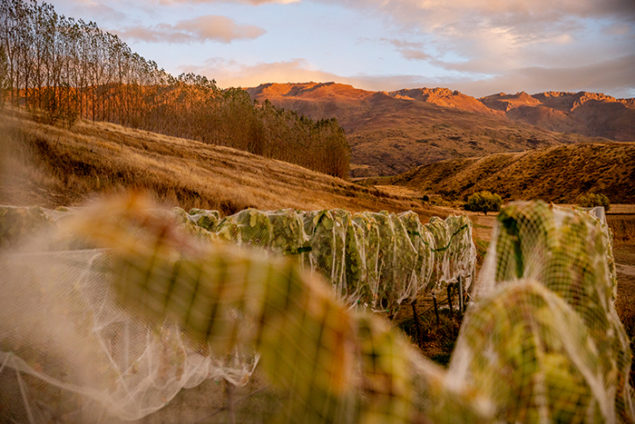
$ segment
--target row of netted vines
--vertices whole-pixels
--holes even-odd
[[[369,212],[353,213],[340,209],[313,211],[300,211],[289,209],[270,211],[247,209],[222,219],[218,212],[194,209],[189,212],[177,209],[177,213],[193,232],[202,235],[201,227],[220,239],[265,248],[273,252],[297,256],[300,263],[312,270],[317,271],[330,280],[338,295],[349,303],[394,313],[404,301],[410,302],[421,296],[445,289],[447,284],[462,278],[463,289],[467,292],[474,272],[476,255],[472,237],[471,221],[466,216],[451,216],[444,220],[433,216],[428,224],[422,224],[414,211],[397,214],[385,212]]]
[[[404,301],[411,302],[421,296],[445,290],[447,285],[461,279],[462,289],[467,293],[472,281],[476,262],[476,252],[472,237],[472,223],[466,216],[450,216],[446,220],[433,216],[428,223],[422,224],[417,214],[411,211],[398,214],[383,212],[367,212],[353,213],[340,209],[313,211],[301,211],[290,209],[271,211],[247,209],[223,218],[217,211],[193,209],[188,212],[174,207],[173,212],[192,234],[204,239],[216,238],[244,245],[264,248],[272,252],[297,257],[300,263],[330,280],[338,295],[349,303],[393,314]],[[16,208],[6,207],[0,209],[0,240],[32,229],[38,225],[53,222],[65,213],[37,208]]]

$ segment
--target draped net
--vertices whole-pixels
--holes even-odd
[[[423,226],[413,214],[351,213],[339,210],[304,212],[287,210],[270,212],[247,210],[223,219],[214,211],[162,211],[136,195],[106,200],[54,219],[44,210],[44,221],[56,221],[56,230],[2,254],[3,293],[0,315],[0,390],[1,420],[11,422],[113,422],[136,420],[147,422],[450,422],[634,422],[633,393],[627,377],[632,359],[627,336],[615,311],[616,283],[610,232],[605,222],[588,212],[553,207],[540,202],[512,203],[502,209],[448,369],[444,369],[427,360],[406,337],[373,311],[394,312],[402,302],[433,292],[459,276],[472,281],[474,250],[468,218],[434,219]],[[14,224],[40,213],[11,209]]]

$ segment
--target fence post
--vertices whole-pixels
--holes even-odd
[[[436,295],[433,291],[432,297],[433,299],[434,313],[435,311],[437,329],[439,328],[440,322],[439,314],[438,309],[436,297]]]
[[[458,280],[459,292],[459,312],[461,316],[462,316],[465,310],[464,303],[464,299],[463,284],[461,276],[459,275],[457,279]]]
[[[421,330],[419,321],[417,313],[416,306],[417,301],[416,299],[411,302],[411,305],[413,314],[413,318],[415,326],[417,341],[417,346],[421,346],[422,337],[421,336]]]
[[[226,400],[227,404],[226,406],[227,410],[227,418],[229,423],[234,424],[236,423],[236,420],[234,406],[233,392],[234,386],[226,379],[224,379],[225,387]]]
[[[453,308],[451,295],[452,289],[452,284],[448,284],[447,287],[447,296],[449,308],[449,313],[450,319],[453,319]]]

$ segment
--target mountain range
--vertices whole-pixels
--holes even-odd
[[[478,157],[501,152],[516,152],[568,143],[616,140],[622,141],[635,140],[635,99],[617,99],[603,94],[583,92],[548,92],[531,95],[523,92],[512,94],[501,93],[481,98],[476,98],[448,88],[428,88],[406,89],[389,92],[373,92],[334,82],[310,83],[265,84],[246,89],[252,98],[260,102],[266,101],[315,119],[336,118],[345,131],[351,150],[351,176],[356,177],[399,174],[417,166],[455,158]]]

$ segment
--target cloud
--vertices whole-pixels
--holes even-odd
[[[288,82],[329,81],[336,79],[341,82],[346,82],[346,79],[334,74],[316,69],[305,59],[297,58],[286,61],[268,62],[262,62],[250,65],[240,63],[220,58],[211,58],[202,65],[183,66],[180,70],[184,72],[193,72],[202,74],[215,79],[220,87],[247,87],[256,86],[262,83],[271,82],[283,83]]]
[[[632,71],[635,67],[635,55],[629,55],[599,62],[584,66],[552,67],[533,66],[515,69],[485,78],[476,79],[472,77],[458,77],[429,79],[421,76],[411,75],[383,76],[358,76],[353,78],[360,87],[370,89],[396,90],[397,88],[434,87],[446,87],[459,90],[466,94],[479,97],[501,92],[514,93],[520,91],[534,93],[553,90],[558,91],[595,91],[613,95],[617,97],[631,96],[635,95],[635,76]]]
[[[607,60],[634,51],[635,40],[634,31],[627,32],[626,28],[635,28],[635,0],[452,0],[316,0],[321,2],[341,5],[362,13],[374,13],[379,16],[388,18],[388,22],[399,31],[400,40],[391,40],[395,50],[409,60],[423,60],[448,69],[453,69],[457,66],[465,71],[494,74],[500,71],[543,65],[563,65],[576,63],[584,66],[599,60]],[[622,35],[619,40],[609,39],[610,33]],[[604,33],[598,30],[602,25],[609,27]],[[455,63],[448,62],[448,57],[454,58]],[[425,45],[418,43],[421,39],[425,39]]]
[[[485,79],[473,81],[455,81],[455,86],[459,89],[482,96],[500,91],[515,92],[522,90],[532,93],[551,90],[564,91],[597,91],[615,95],[619,97],[621,93],[629,93],[632,97],[635,84],[635,75],[632,71],[635,67],[635,54],[621,57],[584,66],[554,67],[544,67],[538,66],[516,69]]]
[[[403,57],[413,60],[431,60],[432,56],[424,52],[423,50],[407,48],[401,48],[403,49],[399,49],[399,50]]]
[[[101,22],[105,21],[120,22],[126,19],[126,14],[120,11],[115,7],[110,6],[94,0],[57,0],[56,5],[55,3],[56,8],[61,6],[66,7],[71,10],[70,16],[76,17],[79,16],[98,16],[100,21]]]
[[[475,26],[506,27],[522,32],[541,25],[541,29],[559,23],[565,22],[573,18],[596,18],[609,17],[635,21],[635,3],[631,0],[563,0],[559,1],[547,0],[455,0],[451,1],[439,0],[319,0],[326,3],[336,3],[355,9],[367,10],[372,9],[379,10],[403,23],[414,24],[433,31],[446,30],[468,32]]]
[[[150,27],[138,26],[111,31],[117,34],[125,40],[134,39],[149,42],[181,43],[212,40],[227,43],[241,39],[256,39],[265,33],[264,29],[257,26],[237,24],[233,19],[227,17],[214,15],[208,15],[181,21],[173,25],[163,23]]]
[[[231,2],[248,4],[255,5],[259,5],[271,3],[278,4],[287,4],[298,3],[302,0],[159,0],[159,3],[164,4],[209,4],[221,2]]]
[[[422,42],[415,42],[407,40],[395,39],[389,39],[383,38],[380,40],[390,44],[395,47],[400,54],[407,59],[416,60],[433,60],[432,56],[424,51],[423,47],[424,43]]]
[[[530,67],[520,68],[486,78],[476,79],[472,77],[428,78],[418,75],[359,75],[345,76],[319,70],[311,66],[307,59],[297,58],[289,61],[265,62],[249,65],[217,58],[209,59],[203,66],[192,66],[181,68],[185,72],[197,72],[215,79],[221,87],[239,86],[250,87],[269,82],[286,83],[284,82],[332,81],[349,84],[362,89],[380,91],[390,91],[405,88],[430,87],[446,87],[459,90],[469,95],[480,97],[503,91],[514,93],[522,90],[533,93],[551,90],[566,91],[596,91],[618,96],[622,93],[632,93],[632,89],[635,85],[635,77],[631,71],[635,66],[635,54],[582,67]]]

